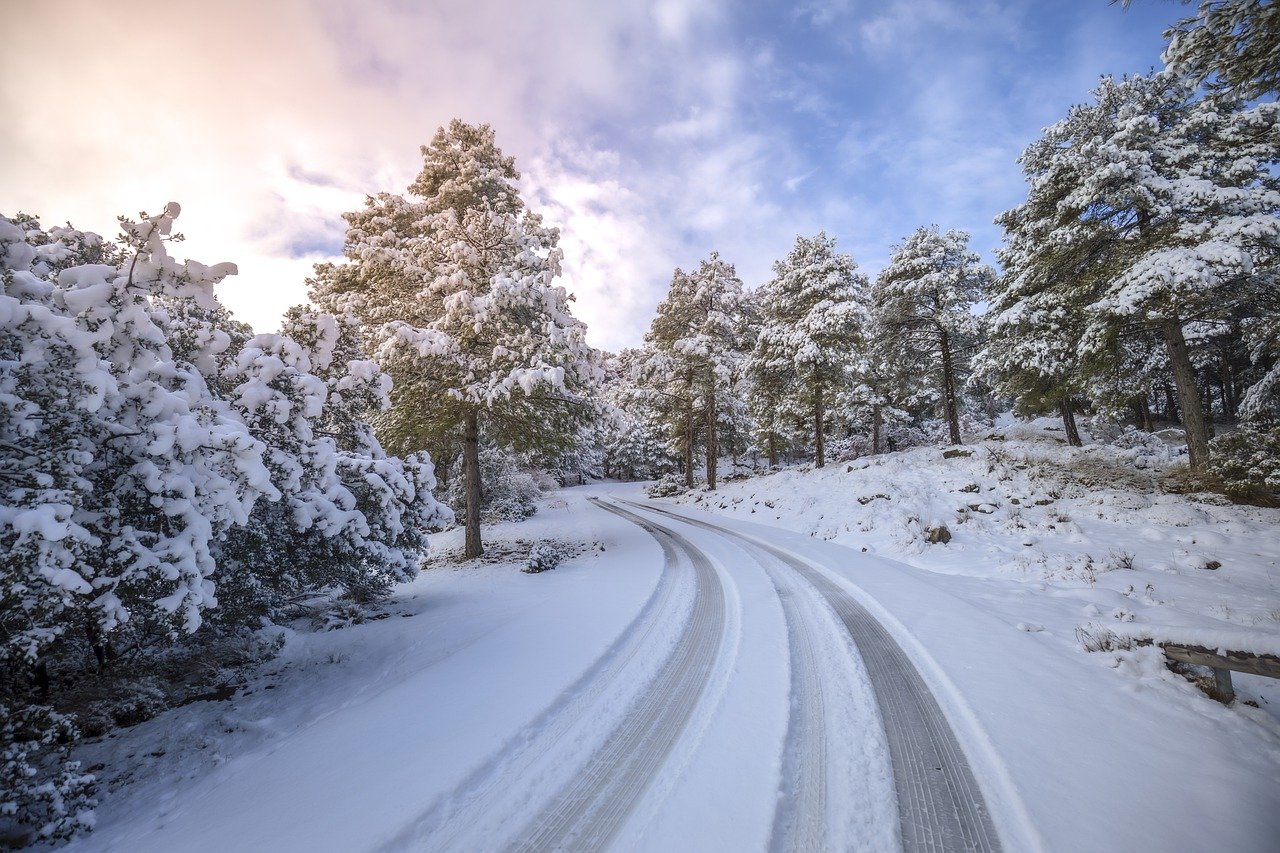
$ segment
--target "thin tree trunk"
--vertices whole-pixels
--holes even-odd
[[[1228,359],[1224,356],[1220,359],[1219,376],[1223,400],[1223,415],[1230,420],[1235,418],[1238,406],[1238,401],[1235,395],[1231,366]]]
[[[481,500],[482,494],[478,452],[478,413],[474,410],[469,410],[465,417],[463,443],[463,461],[466,502],[465,521],[465,540],[464,557],[469,559],[481,556],[483,552],[480,529]]]
[[[873,444],[872,451],[874,455],[880,455],[883,451],[883,443],[882,439],[883,423],[882,405],[878,404],[874,404],[872,408],[872,442]]]
[[[694,445],[694,414],[692,397],[687,399],[686,412],[686,429],[684,453],[684,469],[686,488],[692,489],[694,484],[693,469]]]
[[[953,358],[948,335],[944,330],[940,337],[941,353],[942,357],[944,402],[946,417],[948,422],[951,444],[958,445],[963,444],[958,421],[958,404],[953,371]]]
[[[1181,417],[1177,405],[1175,401],[1174,390],[1168,383],[1162,383],[1162,387],[1165,399],[1165,420],[1174,423],[1181,423]]]
[[[1059,411],[1063,420],[1067,438],[1069,445],[1075,447],[1082,447],[1082,441],[1077,426],[1073,410],[1070,401],[1069,397],[1064,397],[1059,400]]]
[[[1204,472],[1208,463],[1208,434],[1195,372],[1186,343],[1181,324],[1175,321],[1165,324],[1161,330],[1164,337],[1173,373],[1182,415],[1183,428],[1186,434],[1191,469],[1197,473]]]
[[[814,412],[815,446],[815,468],[824,468],[825,460],[824,427],[824,416],[822,392],[822,388],[820,384],[816,388]]]
[[[769,467],[773,469],[778,467],[778,459],[777,438],[776,433],[770,432],[768,442],[768,459]]]
[[[716,490],[716,482],[718,455],[718,449],[716,415],[716,402],[714,390],[708,396],[706,415],[706,473],[708,490]]]

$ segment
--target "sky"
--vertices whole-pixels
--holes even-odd
[[[1101,74],[1143,73],[1159,65],[1163,30],[1190,8],[1167,0],[1137,0],[1127,10],[1103,0],[824,0],[794,3],[705,0],[350,0],[62,1],[10,5],[5,14],[6,49],[0,54],[0,214],[37,213],[46,226],[67,222],[113,236],[116,215],[160,211],[168,200],[181,202],[183,242],[172,253],[207,263],[235,261],[241,273],[219,285],[222,301],[259,331],[274,330],[284,309],[303,301],[312,264],[341,257],[345,211],[361,208],[365,194],[404,191],[421,166],[419,147],[452,118],[494,126],[500,148],[515,157],[526,202],[562,231],[564,278],[594,345],[612,351],[639,343],[676,267],[692,269],[714,249],[734,265],[748,289],[764,282],[798,236],[826,230],[871,278],[886,264],[895,245],[922,224],[967,230],[974,248],[993,264],[1001,233],[991,220],[1026,197],[1017,156],[1072,104],[1084,102]]]

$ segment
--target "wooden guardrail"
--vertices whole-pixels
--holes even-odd
[[[1210,649],[1200,646],[1163,641],[1156,643],[1168,659],[1213,668],[1215,684],[1209,695],[1227,705],[1235,698],[1231,677],[1231,670],[1280,679],[1280,656],[1222,649]]]

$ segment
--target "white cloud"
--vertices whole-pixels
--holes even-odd
[[[1036,0],[893,0],[875,4],[820,0],[793,12],[771,10],[770,27],[791,27],[790,34],[759,27],[760,9],[731,8],[722,0],[551,0],[522,3],[476,0],[461,4],[341,0],[61,2],[24,4],[6,17],[6,50],[0,58],[0,112],[8,121],[0,146],[0,213],[21,209],[110,233],[116,213],[158,208],[171,199],[183,203],[184,253],[204,261],[236,260],[242,274],[221,286],[226,300],[243,320],[271,329],[285,306],[302,299],[309,266],[339,245],[343,211],[359,207],[366,192],[401,191],[418,171],[418,146],[451,117],[494,124],[501,147],[516,158],[531,199],[563,233],[567,286],[579,294],[576,312],[592,324],[591,340],[610,348],[637,343],[676,266],[690,267],[718,248],[750,285],[762,282],[796,236],[827,229],[872,272],[893,242],[926,221],[980,231],[1019,187],[1017,152],[1103,71],[1120,71],[1127,42],[1114,34],[1127,13],[1106,7],[1054,37],[1064,45],[1052,66],[1026,47]]]
[[[116,213],[158,208],[171,199],[183,203],[184,253],[207,261],[236,260],[242,275],[222,287],[236,314],[262,328],[274,327],[282,308],[304,298],[304,274],[341,232],[340,212],[360,206],[365,192],[401,191],[417,171],[417,147],[451,117],[494,124],[500,144],[527,174],[567,139],[591,149],[593,124],[679,129],[680,118],[708,123],[702,135],[724,136],[739,76],[735,61],[704,46],[680,45],[716,18],[718,5],[704,2],[598,4],[587,0],[528,5],[491,0],[458,4],[251,2],[102,3],[73,0],[57,4],[31,4],[8,16],[0,108],[10,120],[0,164],[0,211],[26,210],[111,233]],[[635,293],[654,286],[621,248],[601,249],[604,240],[626,244],[640,201],[607,194],[590,200],[560,199],[566,246],[594,247],[572,269],[583,278]],[[658,216],[644,221],[659,245],[678,224]],[[591,308],[584,292],[579,311],[633,326],[637,319]],[[585,180],[586,173],[544,179]],[[47,61],[54,44],[59,61]]]

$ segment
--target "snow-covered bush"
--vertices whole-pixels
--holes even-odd
[[[1215,438],[1211,444],[1212,470],[1223,482],[1228,493],[1240,497],[1244,497],[1262,492],[1280,493],[1280,427],[1260,427],[1246,424],[1233,433]]]
[[[213,636],[255,626],[293,595],[318,590],[340,590],[359,601],[416,572],[427,532],[450,516],[432,497],[433,467],[427,457],[390,458],[379,447],[366,420],[386,401],[388,379],[359,353],[351,321],[296,311],[282,334],[254,336],[219,305],[212,287],[236,269],[233,264],[178,263],[167,253],[179,207],[171,202],[160,215],[121,220],[123,253],[72,227],[44,231],[32,217],[0,218],[0,644],[0,702],[13,710],[4,748],[16,763],[38,747],[53,742],[21,734],[46,719],[60,742],[76,736],[63,715],[66,689],[91,662],[108,683],[123,650],[140,670],[163,649],[183,644],[215,614]],[[23,784],[54,811],[75,800],[74,774],[38,760]],[[88,821],[36,816],[31,805],[5,805],[6,816],[69,832]],[[42,718],[31,708],[53,685],[50,715]],[[149,715],[171,698],[165,693],[140,712]]]
[[[646,491],[650,497],[670,497],[685,492],[685,486],[679,475],[673,472],[666,473],[656,482],[648,487]]]
[[[533,546],[527,559],[526,566],[523,571],[527,573],[538,573],[556,568],[564,558],[563,550],[554,542],[539,542]]]
[[[539,482],[545,473],[525,465],[517,455],[492,445],[481,447],[479,454],[482,488],[481,519],[487,523],[524,520],[536,513],[536,503],[544,491]],[[452,507],[459,518],[464,514],[466,502],[465,483],[460,475],[450,480],[444,499]]]
[[[68,746],[78,735],[71,719],[47,706],[35,705],[12,709],[0,702],[0,835],[17,836],[17,827],[33,827],[37,838],[44,840],[62,840],[93,826],[94,776],[80,772],[79,763],[67,758]]]

